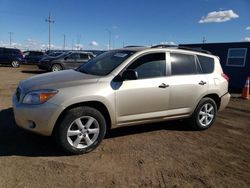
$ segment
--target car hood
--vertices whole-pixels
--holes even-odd
[[[99,80],[100,76],[86,74],[72,70],[63,70],[65,71],[60,71],[51,73],[47,73],[31,77],[20,82],[20,86],[22,90],[22,92],[26,93],[33,90],[44,89],[57,89],[75,86],[77,85],[88,84],[96,82]]]

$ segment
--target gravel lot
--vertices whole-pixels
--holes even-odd
[[[228,107],[220,113],[213,127],[206,131],[196,132],[189,129],[185,122],[175,121],[154,124],[120,128],[113,130],[97,149],[91,153],[77,156],[64,156],[58,149],[51,138],[31,134],[16,127],[11,106],[11,96],[20,80],[42,72],[34,66],[23,66],[20,68],[14,69],[10,67],[0,67],[0,187],[114,187],[250,187],[250,100],[243,100],[239,98],[232,98]]]

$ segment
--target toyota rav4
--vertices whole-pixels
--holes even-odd
[[[100,144],[108,130],[115,127],[149,123],[177,119],[187,119],[190,125],[197,130],[204,130],[210,127],[214,122],[218,111],[223,110],[229,102],[230,96],[228,92],[228,77],[224,74],[218,57],[210,54],[206,51],[190,49],[182,47],[175,47],[161,45],[152,47],[132,47],[108,51],[94,58],[76,69],[43,74],[21,81],[13,97],[13,105],[16,122],[18,126],[33,132],[48,136],[54,135],[56,142],[67,152],[73,154],[85,153],[93,150]]]

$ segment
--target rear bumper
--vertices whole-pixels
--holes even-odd
[[[221,97],[220,109],[219,107],[218,111],[223,111],[221,110],[225,109],[228,104],[230,100],[231,96],[229,93],[227,93]]]

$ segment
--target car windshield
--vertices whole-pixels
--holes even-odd
[[[92,59],[86,63],[81,66],[77,69],[76,70],[83,73],[97,75],[104,76],[102,75],[107,75],[111,72],[123,62],[127,59],[133,54],[135,53],[134,51],[120,50],[111,50],[113,51],[106,52]]]

